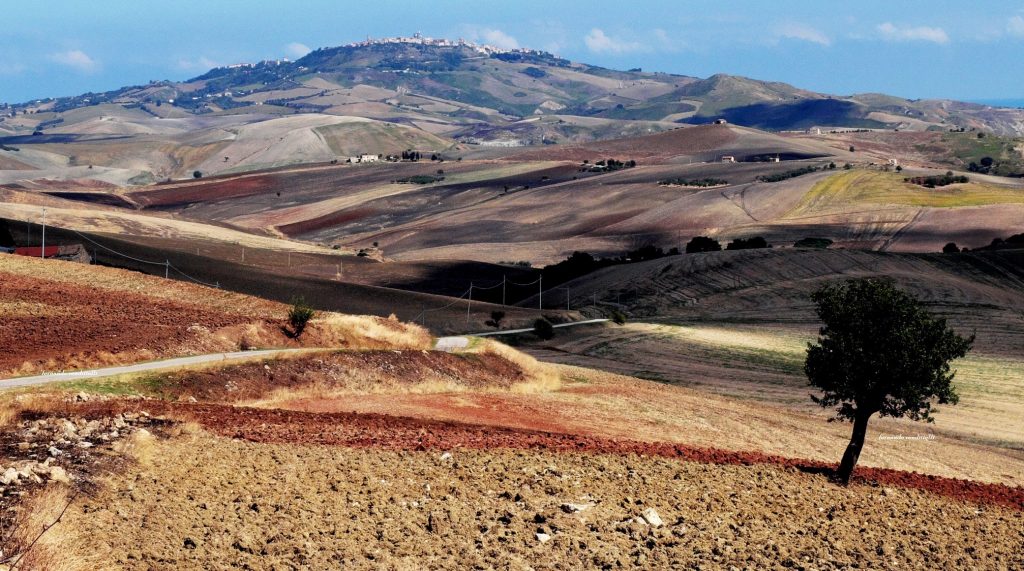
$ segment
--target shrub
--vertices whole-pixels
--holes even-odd
[[[764,182],[778,182],[818,171],[820,167],[812,166],[806,166],[798,169],[767,175],[758,176],[757,179]]]
[[[193,177],[196,179],[202,178],[203,174],[201,171],[197,170],[193,172]]]
[[[538,318],[534,323],[533,330],[534,334],[539,338],[543,340],[551,340],[554,336],[554,329],[551,323],[547,320],[543,318]]]
[[[617,309],[612,309],[611,314],[611,318],[613,322],[617,324],[622,325],[626,323],[626,317],[624,313]]]
[[[728,243],[726,249],[729,250],[756,249],[769,248],[771,247],[763,237],[758,236],[747,239],[738,238]]]
[[[957,245],[953,242],[949,242],[943,247],[942,252],[948,254],[961,252]]]
[[[504,319],[506,315],[504,311],[492,311],[490,315],[491,318],[485,322],[485,324],[496,329],[500,329],[502,320]]]
[[[803,238],[794,243],[794,247],[799,248],[811,248],[826,249],[834,242],[828,238],[806,237],[808,238]]]
[[[657,183],[662,186],[674,186],[697,187],[701,188],[728,185],[728,180],[713,178],[691,179],[685,179],[676,177],[678,178],[672,178],[660,180]]]
[[[308,305],[303,297],[300,296],[292,299],[292,306],[287,317],[291,328],[290,337],[297,338],[302,334],[308,323],[315,315],[314,309]]]

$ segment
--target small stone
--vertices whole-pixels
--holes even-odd
[[[82,441],[78,443],[78,447],[85,449],[93,447],[93,443],[86,441]]]
[[[641,517],[651,526],[656,528],[662,526],[663,522],[658,513],[654,508],[647,508],[641,513]]]
[[[198,402],[196,398],[192,396],[190,396],[185,400],[190,403],[194,403]]]
[[[31,448],[31,444],[28,442],[20,442],[18,445],[18,449],[21,450],[27,450]]]
[[[542,544],[546,543],[547,542],[551,539],[551,535],[544,533],[536,533],[536,537],[538,541]]]
[[[18,471],[12,467],[8,467],[0,478],[0,483],[7,485],[18,481],[19,477]]]
[[[443,461],[451,460],[453,455],[449,452],[443,452],[445,453],[441,454],[440,459]]]
[[[75,401],[78,402],[87,402],[89,399],[89,395],[84,392],[79,392],[75,397]]]
[[[48,476],[50,481],[62,483],[66,484],[70,484],[71,482],[70,476],[68,474],[62,467],[57,466],[53,466],[49,468],[49,472]]]
[[[192,538],[186,537],[183,542],[183,546],[184,548],[193,550],[196,549],[197,545],[195,541]]]
[[[594,506],[594,504],[590,503],[578,504],[570,503],[566,503],[561,506],[562,510],[567,513],[577,513],[582,512]]]

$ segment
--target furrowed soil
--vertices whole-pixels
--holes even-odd
[[[254,442],[198,434],[157,442],[150,463],[111,479],[105,491],[76,503],[62,522],[63,533],[88,538],[88,550],[67,548],[64,555],[102,567],[123,569],[302,568],[431,569],[504,568],[514,569],[795,567],[800,568],[914,568],[1009,569],[1024,566],[1022,512],[1010,508],[961,502],[921,491],[864,485],[841,488],[822,476],[774,466],[717,465],[651,456],[501,447],[453,448],[450,453]],[[655,509],[663,525],[650,525],[642,518],[646,509]],[[393,442],[387,432],[378,432],[384,442]]]
[[[195,351],[232,349],[226,341],[212,338],[210,332],[268,317],[268,304],[254,304],[246,313],[200,303],[189,295],[190,286],[182,286],[179,299],[153,295],[144,288],[136,290],[107,291],[99,284],[92,287],[63,280],[28,276],[6,271],[10,263],[24,264],[24,260],[0,259],[0,307],[4,317],[0,324],[0,339],[5,347],[0,357],[0,375],[13,371],[28,372],[32,370],[74,368],[81,366],[150,359]],[[71,263],[59,264],[68,272],[89,267]],[[47,261],[39,265],[59,263]]]

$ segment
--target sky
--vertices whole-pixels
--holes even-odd
[[[416,1],[244,0],[49,0],[45,3],[23,0],[4,0],[0,30],[0,102],[10,103],[114,89],[161,79],[181,80],[200,75],[213,66],[286,57],[294,60],[314,48],[335,46],[371,37],[422,34],[433,37],[462,38],[504,47],[526,47],[546,50],[571,60],[618,69],[639,68],[702,77],[724,73],[789,83],[806,89],[840,95],[875,91],[910,98],[945,98],[965,100],[1024,99],[1024,1],[862,0],[853,2],[786,0],[748,2],[669,0],[582,1],[452,0]]]

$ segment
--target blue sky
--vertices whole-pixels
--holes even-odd
[[[107,90],[157,79],[181,80],[198,75],[215,65],[301,55],[310,48],[339,45],[371,36],[409,35],[417,31],[433,37],[465,38],[500,45],[546,49],[569,59],[620,69],[635,67],[704,77],[719,72],[787,82],[804,88],[836,94],[882,92],[911,98],[1024,99],[1024,1],[864,1],[850,2],[779,0],[773,2],[675,1],[446,1],[420,2],[296,0],[281,2],[265,0],[51,0],[46,3],[6,0],[0,34],[0,101],[19,102],[41,97]]]

